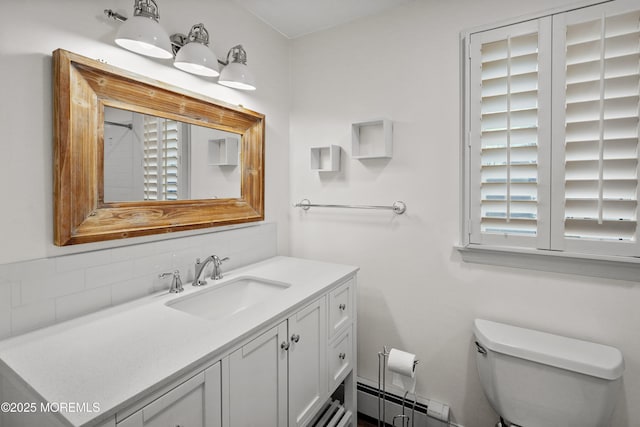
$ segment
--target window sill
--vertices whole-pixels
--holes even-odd
[[[553,272],[631,281],[640,282],[640,258],[615,256],[608,256],[541,250],[469,244],[465,246],[455,246],[465,262],[503,266]]]

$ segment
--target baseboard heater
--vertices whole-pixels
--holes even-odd
[[[315,427],[339,427],[356,426],[352,419],[354,418],[352,412],[345,410],[345,407],[337,400],[331,399],[325,403],[309,425]]]
[[[415,427],[449,427],[449,406],[432,400],[425,404],[419,401],[415,405]],[[358,412],[375,419],[378,419],[378,389],[358,381],[357,386]],[[386,416],[385,422],[390,425],[393,425],[393,418],[395,415],[402,414],[402,397],[386,391],[385,395],[386,399]],[[414,404],[414,400],[407,400],[405,404],[405,414],[410,415]]]

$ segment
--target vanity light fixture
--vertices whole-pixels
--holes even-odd
[[[135,0],[134,7],[134,15],[130,20],[109,10],[104,12],[109,16],[120,21],[125,21],[120,27],[115,38],[115,42],[119,45],[124,48],[143,55],[158,58],[169,58],[173,57],[169,36],[159,23],[159,19],[158,6],[154,0]]]
[[[174,46],[182,42],[182,44],[177,53],[174,62],[174,66],[184,71],[195,74],[210,77],[216,77],[220,75],[217,58],[208,46],[209,42],[209,34],[204,25],[202,23],[192,26],[187,37],[177,34],[171,37]]]
[[[227,54],[227,60],[226,65],[222,70],[219,78],[218,83],[232,88],[244,90],[254,90],[256,89],[254,76],[246,65],[246,52],[241,45],[236,45],[229,50]]]
[[[158,58],[170,58],[175,55],[174,66],[186,72],[209,77],[219,77],[218,84],[241,90],[256,90],[255,78],[247,66],[247,55],[242,45],[236,45],[229,50],[225,61],[219,60],[208,46],[209,40],[209,34],[203,24],[194,25],[187,36],[179,33],[173,35],[169,38],[158,22],[158,7],[154,0],[134,0],[134,17],[130,19],[109,9],[103,10],[106,16],[123,23],[118,32],[115,41],[120,46],[137,53]],[[220,73],[218,64],[225,66]]]

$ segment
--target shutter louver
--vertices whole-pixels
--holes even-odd
[[[639,118],[640,92],[640,12],[636,11],[608,17],[603,13],[597,19],[566,25],[565,56],[566,63],[564,137],[564,236],[567,241],[575,241],[577,249],[583,246],[579,241],[589,240],[601,242],[637,243]],[[614,249],[616,254],[637,254],[637,249]],[[610,247],[605,253],[613,253]]]

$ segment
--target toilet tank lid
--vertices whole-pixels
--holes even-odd
[[[474,334],[479,342],[493,351],[504,354],[592,376],[610,380],[618,379],[624,371],[624,362],[622,354],[617,348],[590,342],[504,324],[486,320],[476,319],[474,323]]]

